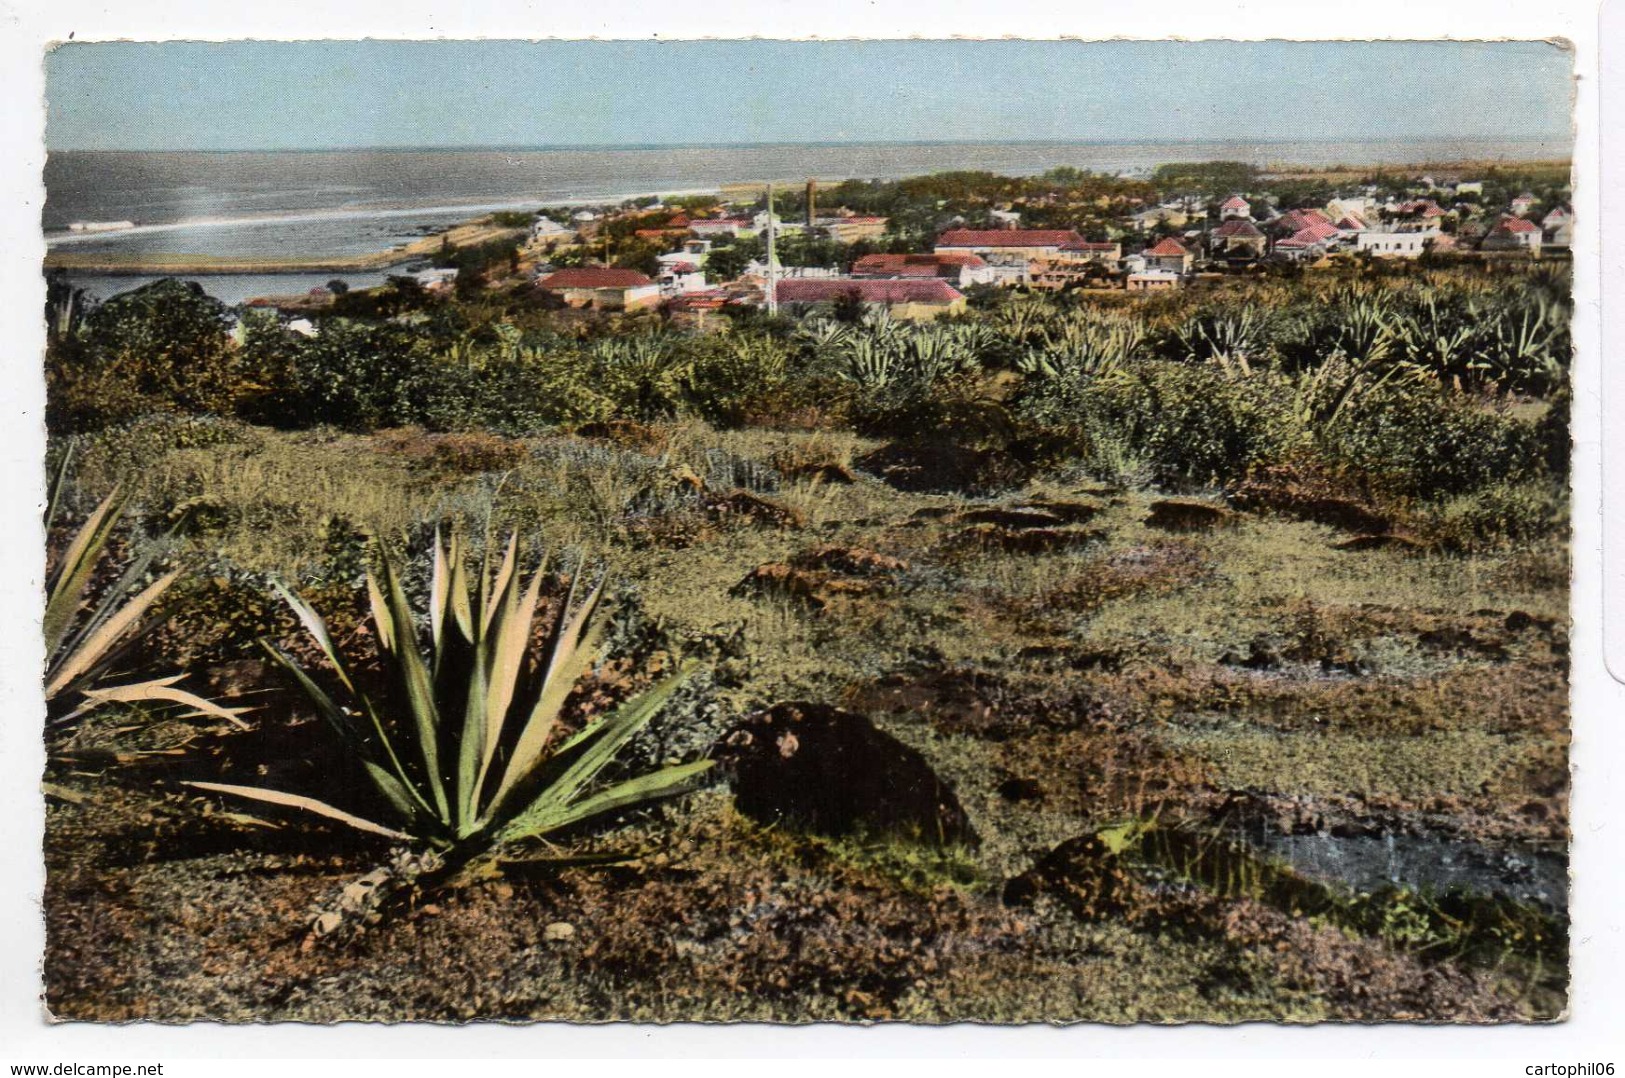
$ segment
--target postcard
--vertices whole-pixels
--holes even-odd
[[[52,1018],[80,1022],[1544,1023],[1570,1008],[1570,503],[1575,209],[1572,47],[1550,40],[570,40],[64,41],[45,56],[45,563],[43,1000]]]

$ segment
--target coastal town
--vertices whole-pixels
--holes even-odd
[[[1482,179],[1437,179],[1425,171],[1397,182],[1345,183],[1318,200],[1284,198],[1265,190],[1185,190],[1097,196],[1082,208],[1057,195],[988,201],[976,211],[954,215],[928,237],[904,235],[888,217],[820,202],[821,185],[839,192],[853,183],[809,181],[789,199],[772,195],[772,184],[734,185],[715,198],[639,199],[612,206],[570,207],[493,215],[461,226],[436,251],[433,239],[414,242],[408,251],[418,259],[401,274],[431,294],[455,289],[460,273],[474,273],[480,286],[507,292],[530,291],[564,307],[604,312],[654,311],[692,329],[715,328],[728,312],[755,309],[796,312],[853,304],[910,321],[964,312],[969,297],[996,289],[1146,293],[1213,285],[1228,277],[1321,269],[1367,260],[1485,261],[1568,257],[1574,219],[1564,190],[1518,191],[1498,202],[1487,202]],[[262,299],[252,305],[303,313],[332,303],[328,289]],[[487,252],[484,260],[455,257],[470,248]],[[446,256],[428,265],[424,255]]]

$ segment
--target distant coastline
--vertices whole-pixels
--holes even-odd
[[[830,151],[878,152],[887,149],[960,148],[985,150],[1084,147],[1165,148],[1222,152],[1224,144],[1166,141],[1077,143],[1046,141],[1004,143],[918,142],[912,143],[774,144],[761,147],[728,146],[726,150],[817,149],[822,156],[807,161],[752,158],[749,168],[726,180],[712,175],[709,182],[643,185],[641,177],[601,173],[582,177],[584,191],[567,195],[547,193],[545,183],[561,181],[538,174],[539,197],[491,198],[477,192],[461,206],[455,201],[461,190],[424,189],[425,205],[356,202],[256,212],[222,218],[145,221],[136,213],[135,228],[113,233],[67,233],[64,227],[49,233],[45,270],[99,276],[246,275],[377,272],[432,256],[448,234],[454,244],[484,241],[466,236],[480,216],[501,209],[536,209],[556,206],[613,204],[640,196],[715,193],[731,186],[803,182],[810,176],[829,184],[882,171],[875,160],[831,160]],[[1269,162],[1262,166],[1273,176],[1343,178],[1387,168],[1452,176],[1496,167],[1567,168],[1568,157],[1513,158],[1480,154],[1373,163],[1327,156],[1325,161]],[[901,169],[902,161],[886,161],[889,180],[964,167],[1028,176],[1060,161],[1015,161],[1001,169],[996,162],[955,158],[924,162],[912,172]],[[70,151],[78,156],[173,159],[202,152],[251,161],[261,151]],[[321,155],[502,155],[502,151],[433,149],[402,151],[303,151],[305,159]],[[1297,140],[1274,143],[1234,143],[1235,148],[1356,147],[1368,145],[1328,140]],[[433,218],[432,231],[405,239],[392,221]],[[1148,171],[1155,162],[1219,158],[1144,156],[1143,167],[1116,172],[1130,175]],[[646,148],[605,148],[582,150],[592,155],[615,152],[647,154]],[[1435,140],[1392,139],[1388,146],[1434,145]],[[1521,145],[1546,146],[1557,140],[1529,139]],[[513,185],[523,178],[508,175],[501,182]],[[266,190],[275,195],[276,179],[270,179]],[[256,243],[240,242],[251,233]]]

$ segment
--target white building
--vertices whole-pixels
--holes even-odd
[[[530,238],[532,243],[552,244],[572,240],[576,234],[574,229],[544,216],[539,216],[531,227]]]
[[[1425,252],[1430,241],[1440,234],[1438,230],[1431,229],[1420,231],[1395,232],[1387,231],[1366,231],[1355,233],[1356,251],[1369,253],[1377,257],[1400,258],[1417,258]]]

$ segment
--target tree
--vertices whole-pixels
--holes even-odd
[[[743,239],[726,246],[712,248],[706,257],[705,270],[709,280],[720,282],[732,280],[740,276],[751,261],[764,253],[762,241],[754,239]]]
[[[198,284],[166,278],[112,298],[85,317],[83,331],[70,348],[56,348],[48,358],[49,417],[54,429],[89,429],[153,411],[230,414],[237,398],[250,388],[240,378],[239,357],[230,337],[231,315],[225,304],[205,294]]]

